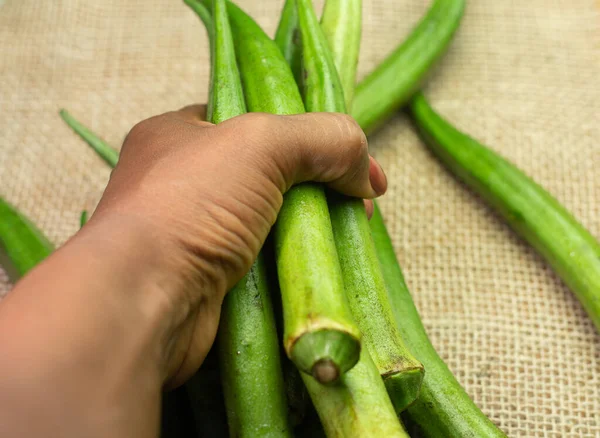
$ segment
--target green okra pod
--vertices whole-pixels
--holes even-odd
[[[301,370],[312,375],[323,384],[333,382],[357,363],[360,351],[360,333],[354,322],[344,294],[342,278],[323,186],[319,184],[305,183],[293,187],[287,192],[274,230],[275,254],[281,291],[284,320],[284,345],[287,354]],[[229,11],[239,68],[249,111],[279,114],[296,114],[304,112],[304,107],[291,71],[278,47],[249,16],[230,2]]]
[[[374,213],[369,223],[375,245],[397,324],[410,350],[423,364],[426,370],[419,397],[403,414],[416,424],[423,436],[434,437],[491,437],[499,438],[505,436],[478,408],[460,385],[433,347],[427,335],[404,279],[402,272],[397,260],[392,243],[384,223],[379,207],[375,204]]]
[[[286,61],[290,67],[298,85],[301,79],[300,77],[301,67],[300,63],[301,57],[301,49],[299,43],[298,15],[295,0],[286,0],[283,7],[279,24],[274,39],[276,43],[283,55]]]
[[[417,398],[423,375],[423,367],[411,354],[404,344],[402,337],[395,324],[383,277],[369,229],[368,220],[362,199],[351,198],[330,192],[328,199],[335,240],[343,276],[346,294],[354,317],[363,335],[364,344],[367,348],[384,381],[395,409],[400,412]],[[345,112],[344,97],[341,84],[329,48],[319,25],[310,0],[297,0],[302,42],[303,91],[306,109],[310,111],[330,111]]]
[[[27,272],[53,252],[54,248],[52,244],[34,224],[24,215],[2,198],[0,196],[0,252],[8,258],[7,263],[2,265],[6,267],[10,278],[14,281],[26,274]]]
[[[207,119],[213,123],[217,124],[236,116],[246,113],[246,108],[241,80],[235,57],[235,53],[227,9],[227,2],[223,0],[214,0],[212,4],[213,8],[210,22],[207,17],[202,20],[212,26],[212,30],[208,30],[211,49],[211,71],[207,112]]]
[[[271,300],[267,272],[261,253],[248,273],[227,295],[223,302],[221,319],[217,338],[222,382],[230,437],[291,437],[291,427],[288,420],[286,396],[279,353],[279,345]],[[212,14],[211,68],[210,92],[207,115],[209,120],[216,124],[246,112],[246,108],[240,76],[237,66],[226,1],[214,0]]]
[[[428,12],[404,42],[399,45],[380,65],[357,85],[351,110],[352,116],[357,120],[365,132],[370,133],[401,107],[405,105],[415,92],[417,92],[430,69],[445,51],[449,44],[460,23],[465,5],[465,0],[435,0]]]
[[[342,376],[339,382],[330,386],[322,386],[309,376],[304,375],[304,381],[328,438],[405,438],[409,437],[397,416],[378,371],[367,350],[363,348],[361,352],[361,358],[354,368]]]
[[[502,215],[511,227],[543,256],[578,298],[596,326],[600,331],[600,244],[557,200],[512,164],[491,150],[455,128],[436,113],[430,106],[423,95],[419,93],[410,104],[411,115],[427,145],[449,170],[478,193],[497,211]]]
[[[326,0],[321,19],[321,28],[329,45],[344,93],[346,108],[350,108],[354,92],[362,27],[362,0]]]
[[[227,295],[223,304],[221,321],[217,338],[221,368],[221,373],[229,426],[230,436],[241,437],[292,437],[287,408],[287,398],[284,385],[278,341],[265,265],[262,254],[260,254],[250,271]]]
[[[61,117],[69,127],[71,127],[83,140],[87,142],[90,147],[111,167],[114,168],[118,162],[119,156],[119,152],[113,148],[83,125],[64,109],[60,109],[59,113]]]

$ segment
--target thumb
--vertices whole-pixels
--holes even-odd
[[[250,113],[224,122],[247,125],[238,128],[260,138],[253,138],[266,155],[270,156],[275,162],[278,174],[272,177],[278,179],[283,178],[283,192],[294,184],[306,181],[322,182],[338,192],[351,196],[365,198],[373,198],[383,194],[387,187],[387,180],[379,164],[369,154],[366,136],[355,120],[349,116],[338,113],[309,113],[297,115],[278,116],[260,113]]]

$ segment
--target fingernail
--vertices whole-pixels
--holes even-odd
[[[364,202],[366,212],[368,219],[371,219],[374,211],[374,205],[372,200],[365,199]]]
[[[387,188],[387,180],[386,176],[378,162],[372,157],[370,157],[370,162],[369,177],[371,185],[377,196],[384,194]]]

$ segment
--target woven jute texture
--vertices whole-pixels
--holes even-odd
[[[479,198],[451,177],[420,142],[405,116],[399,114],[370,139],[371,148],[386,170],[391,188],[381,203],[404,272],[433,343],[478,405],[511,437],[600,437],[600,337],[575,298],[537,254],[518,238]],[[208,43],[198,19],[178,0],[0,0],[0,195],[17,205],[58,245],[77,231],[80,210],[95,207],[109,176],[109,169],[59,119],[57,110],[62,106],[117,147],[133,124],[143,118],[207,99]],[[509,158],[557,197],[596,237],[600,237],[600,4],[593,0],[470,0],[463,23],[450,50],[431,77],[426,91],[435,107],[452,122]],[[429,3],[415,0],[365,0],[360,77],[372,69],[407,33],[425,11]],[[269,32],[274,32],[282,1],[239,1]],[[10,288],[4,275],[0,275],[0,296]]]

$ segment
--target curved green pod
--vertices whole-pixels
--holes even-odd
[[[396,412],[401,412],[417,398],[424,372],[423,367],[409,352],[395,324],[383,277],[371,236],[363,200],[330,193],[328,197],[331,219],[347,297],[354,317],[363,335],[363,341],[383,378]],[[304,81],[303,86],[305,105],[308,111],[332,111],[345,112],[344,96],[333,59],[317,20],[310,0],[297,0],[302,41],[302,64]]]
[[[296,0],[298,13],[302,53],[301,59],[302,75],[301,89],[306,110],[312,112],[335,112],[346,113],[346,109],[342,85],[330,48],[315,14],[311,0]]]
[[[209,90],[209,97],[207,109],[207,119],[213,123],[217,124],[236,116],[246,113],[246,108],[240,75],[237,65],[235,52],[227,10],[226,0],[214,0],[211,20],[206,17],[202,20],[210,25],[212,30],[207,30],[211,43],[211,72]]]
[[[64,109],[60,109],[59,113],[61,117],[69,127],[83,139],[110,167],[114,168],[118,162],[119,156],[119,152],[113,148],[83,125]]]
[[[423,436],[435,438],[440,437],[479,437],[499,438],[505,436],[481,411],[469,397],[432,346],[405,282],[379,208],[375,202],[374,212],[369,224],[384,277],[396,322],[409,349],[424,364],[426,371],[418,399],[403,413],[416,425]]]
[[[230,436],[235,437],[292,437],[291,428],[288,420],[287,403],[279,352],[279,345],[271,300],[267,273],[262,254],[259,255],[249,272],[224,298],[217,338],[222,383]],[[216,124],[246,112],[246,108],[240,75],[237,67],[234,47],[225,0],[214,0],[212,14],[211,67],[211,75],[207,118]]]
[[[299,43],[300,38],[298,24],[298,18],[296,4],[296,0],[286,0],[283,7],[279,23],[275,35],[274,40],[291,69],[297,83],[300,84],[301,60],[301,49]]]
[[[417,94],[410,104],[411,114],[425,141],[432,151],[453,173],[478,193],[497,211],[501,214],[511,227],[543,256],[578,298],[596,326],[600,331],[600,244],[557,200],[512,164],[491,150],[449,124],[432,109],[422,94]]]
[[[306,183],[295,186],[285,194],[283,205],[274,229],[275,252],[282,298],[284,321],[284,346],[288,355],[301,370],[314,376],[323,383],[331,383],[355,365],[358,360],[360,351],[360,333],[354,322],[344,294],[342,279],[323,187],[318,184]],[[229,11],[238,62],[247,105],[250,111],[278,114],[295,114],[304,112],[304,107],[291,71],[278,47],[248,15],[229,2]]]
[[[339,77],[344,93],[346,108],[350,108],[354,93],[362,27],[362,0],[326,0],[321,19],[321,28],[328,43]]]
[[[406,346],[405,334],[399,330],[390,303],[382,271],[377,258],[376,251],[369,228],[369,221],[364,211],[364,205],[361,200],[350,202],[332,193],[330,199],[332,221],[347,293],[353,313],[363,334],[363,343],[368,349],[383,379],[391,400],[397,412],[401,412],[418,398],[424,375],[428,371]]]
[[[303,375],[304,381],[328,438],[409,438],[391,403],[379,373],[371,358],[367,349],[362,349],[361,358],[355,367],[341,377],[339,382],[331,386],[322,386],[309,376]]]
[[[445,51],[449,44],[460,23],[465,5],[465,0],[435,0],[428,12],[404,42],[399,45],[382,63],[357,85],[351,110],[352,115],[366,132],[370,133],[401,107],[405,105],[412,96],[420,87],[429,70]]]
[[[8,259],[6,264],[3,264],[6,268],[11,280],[15,281],[24,275],[31,269],[53,252],[54,248],[50,242],[36,226],[24,215],[6,201],[0,197],[0,250]]]

